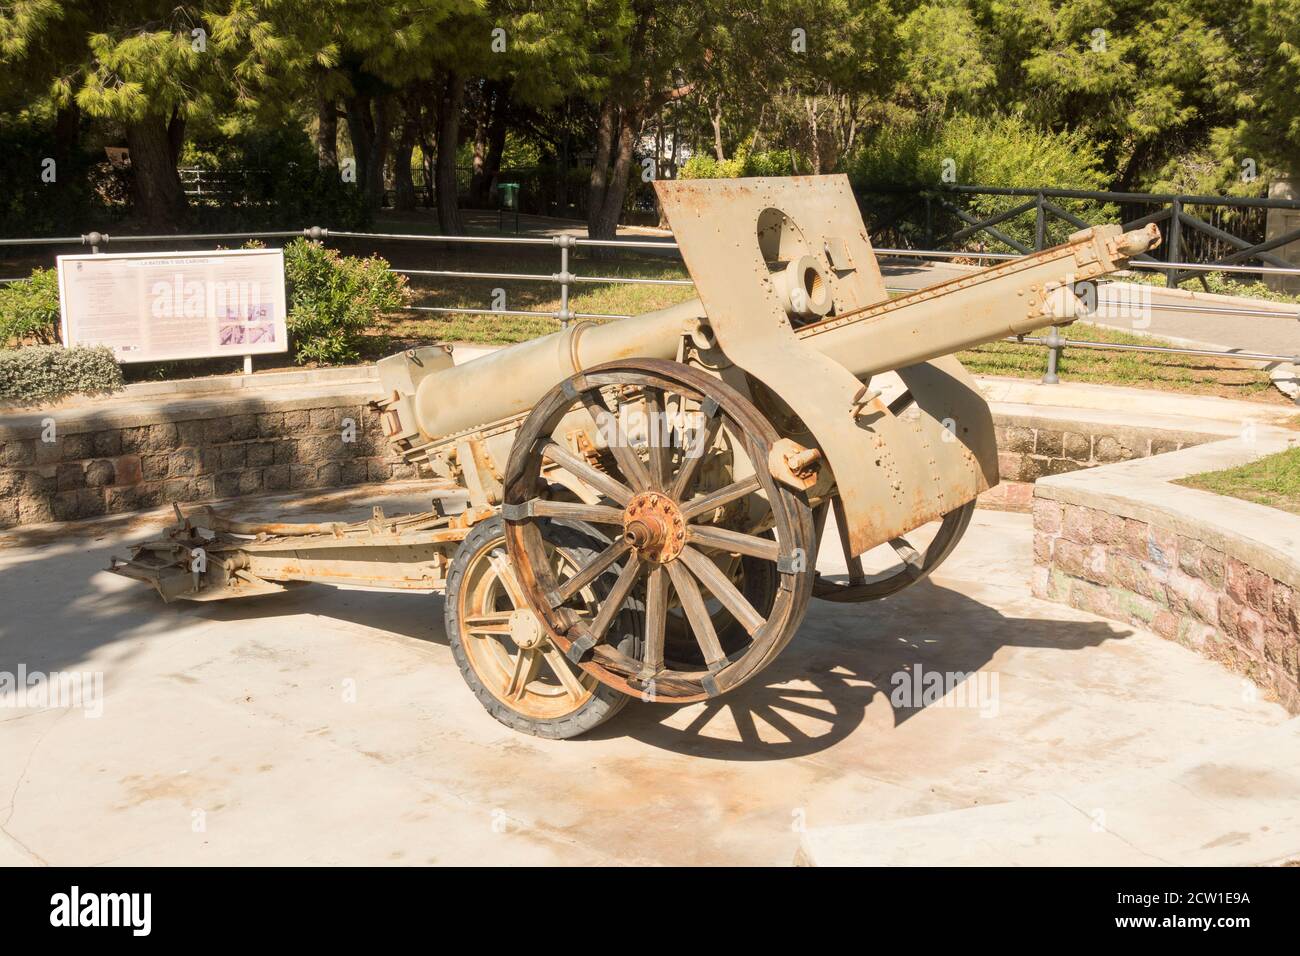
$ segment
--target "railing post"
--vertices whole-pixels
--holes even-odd
[[[560,271],[555,278],[560,282],[560,305],[557,315],[561,322],[562,328],[567,328],[571,317],[569,306],[570,294],[570,284],[573,277],[569,270],[569,249],[576,246],[576,237],[564,234],[554,237],[553,241],[560,247]]]
[[[1181,261],[1181,234],[1182,198],[1177,196],[1171,201],[1171,212],[1167,261],[1175,263]],[[1178,285],[1176,268],[1166,271],[1166,281],[1167,287],[1174,287]]]
[[[1049,327],[1046,338],[1047,356],[1047,367],[1041,381],[1045,384],[1059,384],[1058,369],[1059,354],[1064,342],[1059,333],[1058,327],[1054,325]]]
[[[1036,214],[1035,235],[1035,251],[1041,251],[1046,248],[1046,220],[1045,197],[1041,191],[1036,194],[1035,207]]]

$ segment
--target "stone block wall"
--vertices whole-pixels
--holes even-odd
[[[1300,713],[1300,597],[1294,584],[1275,578],[1211,543],[1161,525],[1077,504],[1037,496],[1033,503],[1035,572],[1032,585],[1035,595],[1150,631],[1219,661],[1272,692],[1291,713]]]
[[[380,431],[377,415],[366,405],[370,385],[318,390],[316,398],[250,398],[247,392],[233,391],[228,398],[169,402],[111,404],[96,412],[75,409],[0,418],[0,528],[145,510],[166,504],[228,499],[268,492],[318,489],[417,477],[416,470],[393,455]],[[1026,512],[1031,506],[1034,481],[1041,477],[1171,451],[1213,436],[1146,431],[1097,422],[995,413],[1002,483],[981,497],[981,506]],[[355,441],[345,442],[342,436],[344,419],[356,422]],[[53,441],[46,426],[53,421]]]
[[[980,497],[980,506],[1000,510],[1029,511],[1033,500],[1033,483],[1043,477],[1175,451],[1220,436],[1137,428],[1090,421],[1083,417],[1066,421],[1038,416],[994,413],[1001,483]]]
[[[228,499],[268,492],[327,488],[416,477],[415,469],[392,453],[380,430],[378,415],[354,395],[334,398],[311,398],[280,402],[242,398],[165,405],[147,412],[89,414],[75,410],[23,416],[22,422],[0,422],[0,528],[124,513],[167,504]]]

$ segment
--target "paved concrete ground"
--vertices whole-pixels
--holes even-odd
[[[1213,743],[1247,738],[1286,720],[1282,708],[1246,693],[1239,678],[1172,643],[1029,596],[1030,529],[1026,515],[979,512],[963,545],[933,580],[886,602],[856,607],[816,604],[790,649],[754,682],[720,701],[675,710],[636,702],[587,740],[548,742],[512,733],[485,715],[461,681],[442,634],[440,598],[313,588],[243,603],[162,605],[143,585],[95,572],[157,521],[120,519],[67,530],[20,529],[0,536],[0,671],[102,671],[104,713],[96,720],[75,710],[0,710],[0,863],[790,863],[804,828],[885,821],[1034,797],[1162,766]],[[892,706],[892,674],[979,672],[948,697],[924,707]],[[365,513],[381,492],[369,489],[299,510],[298,514]],[[386,509],[418,505],[409,488],[382,492]],[[284,503],[266,502],[247,511],[266,515],[291,509]],[[945,706],[964,690],[967,707]]]

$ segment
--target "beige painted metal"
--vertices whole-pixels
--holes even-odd
[[[684,323],[701,315],[698,302],[690,302],[604,326],[583,322],[556,333],[493,352],[469,362],[421,378],[414,396],[415,425],[426,440],[433,440],[530,410],[552,386],[581,370],[605,362],[634,357],[674,358]]]
[[[704,366],[753,396],[787,436],[827,464],[807,492],[814,501],[836,493],[844,499],[855,554],[959,507],[998,479],[991,416],[968,375],[950,353],[963,347],[1072,320],[1078,303],[1071,285],[1112,271],[1159,241],[1155,228],[1124,235],[1113,226],[1086,230],[1057,247],[890,302],[853,196],[844,177],[795,177],[782,179],[660,183],[657,187],[702,298],[601,327],[587,323],[456,366],[447,347],[430,345],[380,360],[381,408],[386,436],[408,460],[430,469],[469,498],[469,510],[452,516],[443,511],[343,525],[247,525],[211,512],[183,517],[166,537],[139,547],[130,561],[115,559],[113,571],[154,584],[165,599],[207,600],[276,591],[303,581],[403,589],[442,588],[450,555],[474,523],[492,515],[500,502],[502,471],[522,418],[548,390],[575,373],[605,362],[636,358],[674,359]],[[555,435],[571,454],[595,460],[604,442],[581,409],[562,421]],[[871,375],[896,369],[914,402],[895,414],[870,389]],[[594,490],[557,467],[550,477],[589,503],[598,498]],[[196,548],[210,560],[205,571],[191,570]],[[724,453],[705,467],[729,468]],[[758,526],[764,517],[756,512],[745,519]]]
[[[1082,231],[1066,244],[891,301],[845,176],[662,182],[655,186],[702,298],[602,327],[587,323],[453,367],[421,371],[410,389],[396,388],[390,401],[394,441],[415,461],[468,483],[474,500],[495,503],[496,483],[491,474],[506,458],[513,424],[556,383],[592,365],[624,358],[678,358],[683,333],[704,323],[724,357],[765,385],[803,421],[825,453],[848,514],[855,554],[964,504],[997,481],[996,455],[987,408],[962,366],[947,355],[968,346],[1073,320],[1079,305],[1072,285],[1111,272],[1159,240],[1155,227],[1126,235],[1113,225]],[[885,370],[898,370],[916,401],[906,420],[891,415],[863,384]],[[482,429],[492,434],[488,458],[473,468],[484,480],[464,470],[477,449],[463,443]],[[429,449],[448,441],[458,442],[457,462],[446,465],[448,453]]]

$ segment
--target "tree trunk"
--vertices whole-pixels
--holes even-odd
[[[438,218],[441,232],[446,235],[457,235],[463,232],[458,205],[456,171],[456,158],[459,136],[460,115],[464,92],[464,85],[459,75],[453,71],[448,73],[439,105],[437,138],[436,189]]]
[[[177,109],[174,109],[167,126],[167,135],[169,156],[171,163],[174,168],[178,166],[183,148],[186,122]]]
[[[165,230],[174,229],[187,219],[187,204],[176,166],[168,118],[152,113],[139,121],[126,124],[126,135],[134,184],[136,213],[150,227]]]
[[[358,94],[345,98],[345,108],[348,130],[355,166],[356,181],[359,188],[364,189],[367,181],[368,164],[374,133],[374,127],[369,96]]]
[[[390,131],[389,98],[386,94],[375,97],[356,95],[346,99],[346,111],[357,171],[357,181],[363,192],[366,208],[378,209],[382,204],[384,193],[384,172],[389,150]]]
[[[487,159],[488,145],[487,118],[480,114],[475,124],[471,179],[469,189],[471,206],[486,209],[489,189],[489,183],[487,175]]]
[[[602,210],[608,186],[609,164],[613,141],[617,106],[610,97],[602,103],[597,132],[597,146],[591,173],[587,213],[589,237],[597,239]]]
[[[426,131],[422,130],[419,139],[424,177],[424,204],[426,208],[433,208],[436,203],[436,149]]]
[[[722,107],[723,95],[719,94],[716,99],[714,109],[710,111],[710,119],[713,130],[715,159],[720,163],[726,160],[722,135]]]
[[[612,169],[603,198],[593,223],[589,223],[589,237],[595,239],[616,239],[618,222],[622,209],[634,153],[635,142],[640,130],[640,116],[629,109],[624,109],[620,117],[618,141]]]
[[[488,129],[487,148],[487,153],[485,161],[485,201],[489,194],[493,183],[499,181],[507,131],[504,113],[504,107],[495,111]]]
[[[416,193],[412,175],[412,162],[416,139],[416,123],[408,115],[402,125],[393,160],[393,176],[395,196],[395,209],[408,211],[416,208]]]
[[[338,115],[334,96],[325,95],[323,90],[324,80],[323,73],[318,79],[316,148],[319,169],[338,169],[337,139],[338,135]]]
[[[391,126],[389,97],[382,95],[374,99],[374,135],[371,142],[367,163],[365,187],[368,209],[378,209],[382,207],[385,189],[384,176],[390,145],[390,132]]]

